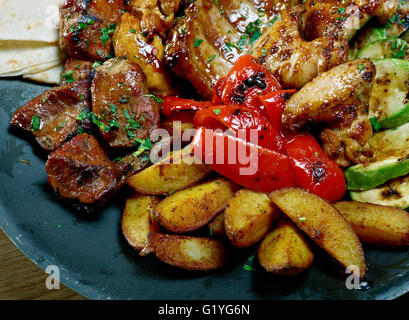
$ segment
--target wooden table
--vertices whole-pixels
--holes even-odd
[[[0,228],[0,299],[29,299],[58,300],[77,300],[85,298],[61,284],[59,290],[48,290],[45,285],[48,275],[38,267],[21,252],[7,237]]]

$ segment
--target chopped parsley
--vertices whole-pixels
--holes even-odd
[[[69,71],[63,74],[62,73],[62,77],[67,83],[71,83],[74,82],[73,73],[72,69],[71,71],[70,69]]]
[[[153,94],[151,94],[153,93],[144,95],[145,97],[149,97],[153,99],[157,102],[160,103],[164,103],[164,102],[161,98],[157,97]]]
[[[194,47],[199,47],[199,45],[204,41],[201,39],[195,38],[194,45]]]
[[[102,30],[102,34],[101,39],[100,37],[102,43],[105,44],[108,39],[109,39],[109,35],[115,32],[116,24],[112,24],[108,27],[110,28],[103,28]]]
[[[213,113],[218,116],[222,111],[219,109],[215,109],[214,108]]]
[[[36,115],[34,115],[31,120],[31,127],[33,132],[34,132],[38,130],[39,130],[40,124],[40,120],[38,116]]]
[[[251,266],[246,264],[244,264],[243,268],[245,269],[243,270],[250,271],[248,272],[253,271],[256,269]]]
[[[65,121],[66,123],[65,119],[61,124],[54,129],[54,131],[59,131],[61,128],[65,126]]]

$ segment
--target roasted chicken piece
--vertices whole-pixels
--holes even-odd
[[[328,0],[324,1],[308,0],[304,3],[306,8],[305,25],[303,31],[304,35],[307,40],[311,40],[322,37],[334,37],[340,40],[344,40],[349,41],[362,26],[366,24],[371,17],[377,17],[383,23],[393,16],[399,7],[400,0]]]
[[[183,17],[170,32],[169,39],[166,46],[166,62],[176,74],[190,81],[204,99],[210,99],[215,83],[222,77],[226,76],[237,58],[242,54],[247,52],[252,44],[280,11],[302,2],[297,0],[283,0],[251,1],[243,2],[227,0],[197,0],[190,4]]]
[[[300,15],[305,11],[301,5],[291,10],[282,13],[281,18],[274,23],[254,44],[252,48],[252,55],[255,57],[272,72],[284,87],[291,88],[301,88],[319,74],[337,65],[346,61],[347,45],[346,41],[337,41],[329,37],[325,37],[313,40],[312,42],[305,41],[299,32]]]
[[[369,101],[373,82],[376,72],[375,65],[369,60],[361,59],[345,63],[335,67],[312,80],[290,98],[283,113],[283,122],[288,129],[295,131],[307,127],[315,123],[325,123],[327,128],[322,131],[321,135],[324,151],[341,166],[345,167],[352,163],[365,162],[371,155],[371,151],[364,147],[366,143],[373,134],[372,127],[368,117]]]
[[[67,0],[60,6],[60,34],[59,41],[61,49],[70,57],[85,60],[89,60],[93,61],[100,60],[105,60],[113,55],[111,36],[115,30],[115,24],[119,22],[122,12],[125,8],[123,0],[94,0],[90,1],[78,0]]]
[[[117,29],[114,36],[114,50],[117,57],[125,56],[128,60],[137,64],[141,67],[146,76],[149,89],[162,96],[174,94],[174,90],[172,87],[172,80],[167,68],[163,61],[164,57],[164,47],[160,35],[155,35],[151,41],[144,35],[140,25],[141,21],[135,16],[127,12],[122,17],[120,25]]]
[[[90,81],[91,79],[93,70],[92,65],[89,61],[83,61],[71,58],[68,58],[65,63],[64,68],[62,75],[62,83],[71,83],[79,81],[84,80]]]
[[[77,136],[49,155],[46,165],[46,171],[48,175],[48,180],[53,189],[64,199],[76,200],[83,204],[104,204],[109,198],[120,186],[121,176],[120,172],[116,169],[114,163],[110,161],[97,141],[94,137],[85,133]]]
[[[74,83],[61,85],[45,92],[36,98],[30,101],[16,111],[11,120],[11,125],[21,128],[33,134],[36,140],[43,149],[50,151],[57,149],[66,141],[76,135],[84,129],[88,129],[90,124],[86,118],[81,119],[81,114],[86,114],[91,110],[88,102],[90,85],[88,81],[80,81]]]
[[[130,147],[135,146],[137,139],[144,139],[148,138],[151,132],[159,126],[160,116],[160,106],[155,96],[149,93],[147,86],[145,75],[139,66],[123,58],[115,58],[107,61],[101,66],[96,67],[91,89],[92,95],[92,108],[95,118],[94,122],[98,125],[104,138],[111,147]]]
[[[175,14],[178,10],[182,0],[130,0],[127,10],[137,17],[140,21],[140,26],[142,33],[146,35],[148,39],[152,40],[155,35],[159,35],[165,40],[168,32],[173,25],[175,16]]]

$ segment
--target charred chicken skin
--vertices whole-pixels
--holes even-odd
[[[323,147],[327,154],[341,166],[345,167],[353,163],[365,162],[371,155],[370,150],[365,149],[365,145],[373,133],[371,124],[368,117],[369,100],[376,71],[374,64],[370,60],[362,59],[342,64],[320,75],[307,84],[290,98],[283,113],[283,122],[290,130],[295,131],[319,123],[324,124],[328,127],[322,131],[321,136]]]

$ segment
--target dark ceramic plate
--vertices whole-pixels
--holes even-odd
[[[279,278],[269,275],[258,267],[257,261],[246,261],[255,253],[255,248],[238,251],[232,262],[225,269],[211,273],[191,273],[165,265],[151,256],[141,258],[126,242],[120,233],[120,221],[126,190],[116,197],[111,205],[105,209],[97,219],[87,220],[57,199],[48,185],[44,167],[46,156],[17,132],[10,130],[9,121],[13,113],[19,106],[43,92],[48,87],[19,80],[0,79],[0,226],[14,243],[32,260],[43,269],[50,265],[56,265],[60,268],[61,280],[64,284],[88,298],[97,299],[393,299],[409,291],[409,251],[386,251],[367,249],[368,278],[371,288],[367,290],[346,290],[345,280],[337,275],[321,257],[307,273],[291,278]],[[256,271],[248,272],[242,268],[245,263],[255,266]]]

